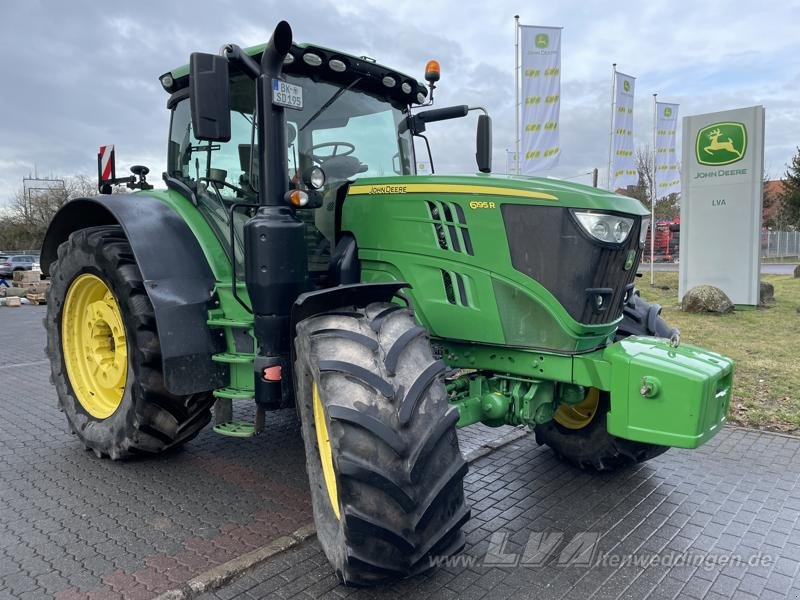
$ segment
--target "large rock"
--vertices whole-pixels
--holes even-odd
[[[775,303],[774,292],[774,286],[770,283],[764,281],[760,281],[760,289],[759,300],[761,305],[771,305]]]
[[[797,265],[794,270],[794,277],[796,278],[800,278],[800,265]]]
[[[684,296],[681,303],[681,310],[692,313],[709,312],[722,314],[734,311],[734,305],[725,293],[718,288],[708,285],[701,285],[691,288]]]

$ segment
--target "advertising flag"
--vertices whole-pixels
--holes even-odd
[[[678,155],[676,149],[676,134],[678,119],[678,104],[656,102],[655,171],[655,198],[661,198],[673,193],[680,193],[681,186]]]
[[[635,78],[617,71],[615,75],[614,98],[614,113],[613,117],[610,171],[611,183],[609,187],[611,191],[638,183],[638,173],[634,153],[633,126],[634,92]]]
[[[555,167],[558,163],[560,153],[559,138],[561,46],[561,29],[549,27],[521,26],[521,53],[520,142],[520,173],[527,174]]]

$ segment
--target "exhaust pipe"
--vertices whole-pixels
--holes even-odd
[[[266,46],[261,59],[261,75],[257,78],[258,100],[257,116],[258,122],[258,140],[260,153],[259,170],[260,205],[277,206],[283,204],[283,198],[288,189],[287,185],[288,162],[285,123],[285,109],[272,103],[272,80],[281,77],[284,58],[291,48],[292,42],[292,29],[286,21],[280,21],[276,27]]]
[[[284,108],[272,103],[272,82],[281,76],[284,58],[292,46],[292,31],[288,23],[282,20],[276,27],[262,55],[259,74],[256,80],[259,165],[259,207],[256,214],[244,225],[245,279],[254,315],[254,330],[258,348],[254,366],[255,400],[261,408],[276,408],[285,404],[292,394],[292,381],[290,317],[292,305],[298,296],[306,290],[308,277],[305,225],[297,218],[293,209],[286,204],[284,197],[288,190],[288,156]]]

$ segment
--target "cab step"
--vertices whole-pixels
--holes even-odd
[[[254,362],[255,356],[251,354],[227,353],[220,353],[212,355],[212,361],[230,364],[248,364]]]
[[[229,422],[218,424],[213,427],[213,431],[218,434],[231,437],[242,438],[246,438],[253,437],[256,433],[256,428],[255,424],[241,421],[232,421]]]
[[[253,325],[253,321],[226,318],[222,317],[215,317],[207,320],[207,324],[212,327],[220,327],[243,328],[251,328]]]
[[[234,400],[249,400],[254,398],[254,391],[252,390],[241,389],[229,387],[218,389],[213,391],[213,395],[217,398],[226,398]]]

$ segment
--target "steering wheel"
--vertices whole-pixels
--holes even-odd
[[[340,141],[333,141],[314,145],[308,150],[313,161],[320,164],[328,159],[339,156],[349,156],[354,152],[355,147],[352,143]],[[314,152],[318,149],[332,147],[333,149],[331,153],[326,155],[320,155]],[[338,152],[340,146],[346,150],[342,152]]]
[[[242,197],[246,195],[245,190],[234,185],[226,181],[222,181],[208,178],[204,177],[201,177],[197,180],[200,182],[205,182],[208,186],[218,188],[229,188],[235,192],[238,197]]]

